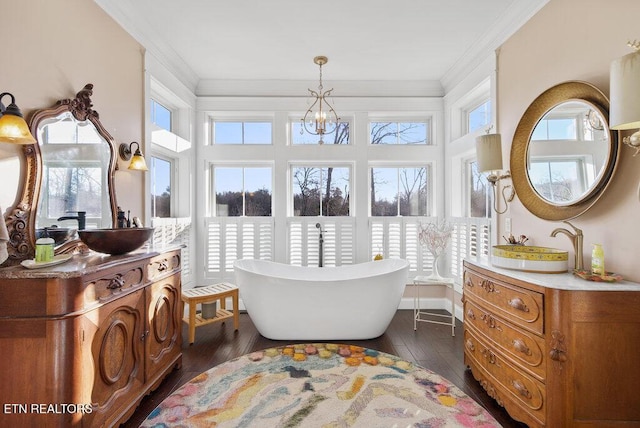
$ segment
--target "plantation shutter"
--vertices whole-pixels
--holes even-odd
[[[313,217],[307,218],[293,217],[288,219],[288,264],[300,266],[319,266],[319,230],[315,223],[321,223],[323,231],[323,266],[337,266],[355,263],[355,222],[354,218]]]
[[[233,263],[237,260],[242,258],[268,260],[273,260],[273,234],[274,222],[272,217],[257,218],[251,217],[218,217],[206,219],[206,226],[207,233],[206,240],[206,274],[208,278],[231,279],[233,275]]]

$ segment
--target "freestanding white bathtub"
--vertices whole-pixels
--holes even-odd
[[[242,300],[248,313],[261,335],[272,340],[355,340],[376,338],[384,333],[398,308],[407,280],[409,264],[406,260],[388,259],[338,267],[301,267],[261,260],[243,259],[234,263],[235,277]]]

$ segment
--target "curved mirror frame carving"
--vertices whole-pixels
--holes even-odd
[[[34,256],[36,235],[36,219],[43,192],[48,189],[43,189],[43,153],[40,140],[38,144],[24,146],[23,152],[26,166],[22,189],[22,196],[11,214],[5,219],[9,233],[10,241],[8,246],[9,258],[9,264]],[[42,134],[42,126],[62,119],[78,121],[83,124],[92,124],[96,132],[108,146],[108,155],[106,177],[106,182],[103,188],[103,197],[108,199],[105,209],[111,210],[106,214],[110,219],[110,226],[115,228],[117,208],[113,179],[116,166],[116,150],[114,138],[109,134],[100,121],[98,112],[94,110],[91,100],[93,85],[88,83],[82,90],[78,92],[75,98],[59,100],[53,107],[35,111],[31,117],[29,123],[31,133],[38,139]],[[71,239],[56,247],[56,254],[72,252],[82,243],[79,239]]]
[[[609,129],[608,119],[609,101],[601,91],[589,83],[578,81],[568,81],[549,88],[534,100],[524,113],[516,129],[511,149],[510,164],[513,183],[519,199],[530,212],[540,218],[554,221],[571,219],[580,215],[590,208],[602,195],[609,183],[615,171],[619,154],[618,133]],[[594,180],[579,197],[566,202],[556,203],[542,196],[532,183],[529,173],[532,138],[534,131],[543,118],[555,108],[560,108],[571,103],[582,103],[595,112],[596,118],[591,114],[586,119],[591,121],[594,125],[601,126],[608,137],[608,148],[600,169],[594,176]],[[602,119],[600,125],[597,119]]]

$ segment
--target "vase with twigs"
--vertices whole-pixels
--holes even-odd
[[[444,220],[440,222],[433,222],[419,225],[419,236],[418,234],[419,243],[425,248],[429,250],[433,258],[433,262],[431,275],[427,277],[428,280],[433,281],[440,281],[444,279],[438,272],[438,260],[441,255],[443,255],[449,243],[454,226]]]

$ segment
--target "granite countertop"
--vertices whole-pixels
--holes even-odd
[[[492,266],[488,260],[484,261],[476,261],[465,259],[466,262],[481,268],[487,269],[502,275],[543,287],[565,290],[582,291],[636,291],[640,292],[640,284],[624,280],[616,282],[602,282],[588,281],[578,277],[572,273],[552,274],[525,272]]]
[[[138,250],[122,255],[113,256],[106,254],[91,251],[85,254],[75,254],[69,260],[57,265],[35,269],[28,269],[20,265],[2,268],[0,268],[0,279],[54,278],[68,278],[77,277],[93,273],[100,269],[104,269],[109,267],[114,264],[125,262],[132,262],[161,254],[170,251],[182,248],[181,246],[161,247],[163,248],[144,247]]]

